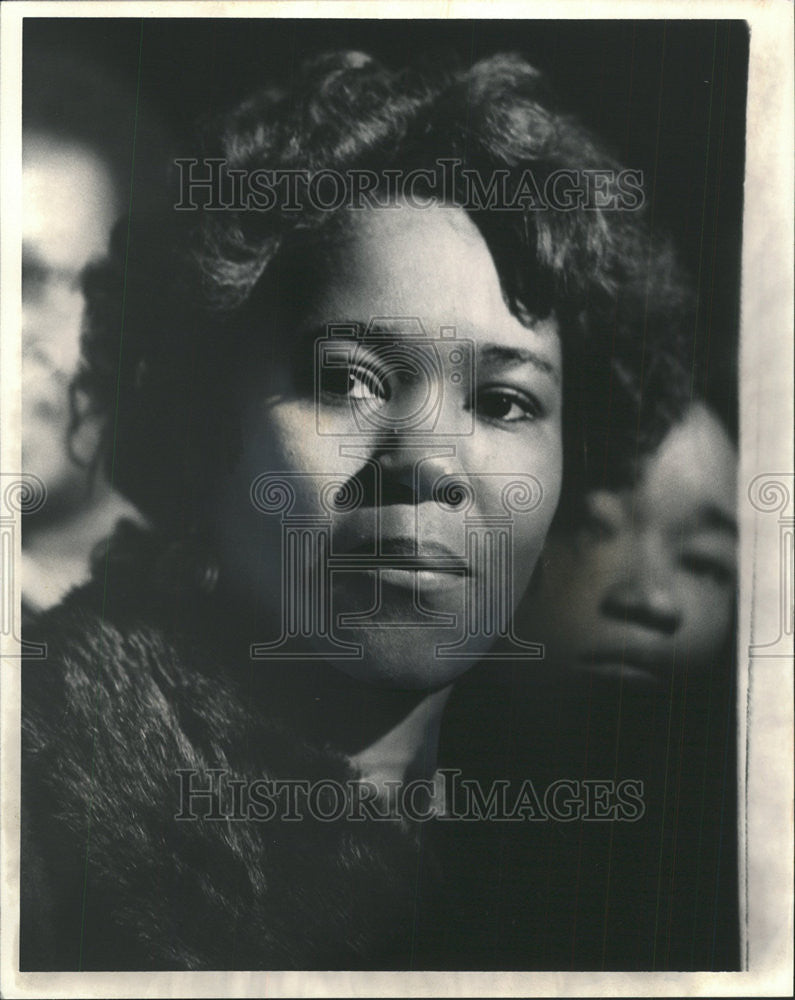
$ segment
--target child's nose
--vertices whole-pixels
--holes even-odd
[[[628,552],[621,573],[607,590],[601,605],[601,610],[604,615],[669,636],[674,635],[681,623],[681,606],[676,592],[674,576],[667,566],[668,561],[665,553],[659,550],[659,546],[642,541],[636,541]]]

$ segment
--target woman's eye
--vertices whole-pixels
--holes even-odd
[[[486,419],[507,423],[514,423],[522,421],[535,419],[541,415],[541,406],[533,397],[517,391],[504,388],[486,388],[478,390],[476,409],[478,415]]]
[[[684,569],[693,575],[711,580],[719,585],[724,586],[731,583],[734,575],[733,570],[722,561],[714,558],[697,553],[684,553],[681,557],[680,562]]]
[[[358,366],[346,368],[334,369],[324,374],[324,391],[334,397],[353,399],[361,401],[368,400],[385,401],[388,397],[388,388],[386,382],[374,370]]]
[[[385,400],[388,394],[386,384],[374,371],[366,369],[351,369],[348,374],[348,395],[356,399],[366,399]]]

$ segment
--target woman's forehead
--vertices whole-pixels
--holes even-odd
[[[297,304],[302,327],[320,328],[329,323],[355,322],[365,327],[376,317],[418,318],[429,337],[438,337],[441,329],[480,342],[515,348],[542,341],[553,365],[560,366],[560,351],[555,320],[551,318],[529,327],[521,322],[506,305],[494,260],[479,230],[461,208],[437,205],[423,210],[399,203],[396,207],[347,210],[344,218],[334,225],[334,238],[323,240],[322,252],[313,252],[307,273],[305,293]]]

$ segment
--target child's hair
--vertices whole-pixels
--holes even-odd
[[[516,55],[496,55],[466,69],[448,68],[389,70],[362,53],[338,52],[306,63],[286,89],[265,88],[212,128],[217,139],[203,144],[202,155],[225,160],[227,181],[234,171],[332,170],[349,185],[354,171],[391,172],[398,191],[412,168],[438,169],[439,161],[455,159],[487,184],[501,171],[509,204],[531,176],[538,191],[556,171],[580,178],[589,170],[604,173],[603,202],[562,209],[529,204],[519,207],[472,204],[462,188],[447,198],[467,211],[491,250],[508,308],[525,324],[553,314],[559,322],[564,360],[565,497],[576,498],[590,478],[615,482],[630,475],[636,453],[653,448],[686,404],[689,386],[685,348],[691,312],[690,294],[669,245],[651,236],[643,209],[620,202],[619,164],[583,127],[557,109],[539,72]],[[171,211],[167,219],[134,218],[116,232],[109,261],[87,273],[88,322],[84,338],[84,364],[76,385],[109,415],[114,482],[162,525],[184,514],[198,483],[197,454],[203,467],[234,458],[240,428],[232,379],[239,376],[247,348],[262,338],[262,318],[274,296],[297,293],[289,272],[330,239],[345,214],[304,204],[299,212],[278,204],[268,210]]]

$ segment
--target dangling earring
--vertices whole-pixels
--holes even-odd
[[[219,575],[219,566],[218,561],[208,542],[197,531],[169,544],[159,557],[156,564],[155,577],[157,589],[165,596],[172,598],[192,593],[207,597],[212,594],[217,586]]]

